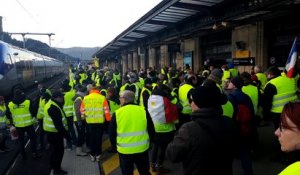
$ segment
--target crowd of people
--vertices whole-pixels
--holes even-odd
[[[234,158],[239,158],[245,175],[254,175],[251,155],[257,148],[259,141],[259,135],[256,128],[265,120],[271,120],[274,125],[274,130],[279,139],[276,160],[289,160],[293,164],[282,171],[281,175],[288,175],[294,172],[300,172],[300,158],[296,156],[300,147],[300,123],[299,80],[299,75],[289,78],[276,67],[270,67],[264,72],[260,66],[254,66],[251,72],[240,72],[230,63],[219,68],[211,66],[196,73],[187,67],[184,71],[176,70],[171,67],[163,67],[160,71],[150,68],[146,70],[134,71],[129,70],[122,75],[118,70],[113,70],[106,67],[102,69],[97,69],[93,67],[78,67],[70,66],[68,78],[61,83],[60,89],[52,91],[40,84],[38,88],[40,98],[36,107],[21,90],[16,90],[12,101],[5,105],[4,98],[0,96],[0,152],[7,150],[5,143],[7,136],[7,127],[12,125],[16,128],[20,141],[22,157],[26,160],[26,154],[24,148],[24,132],[28,135],[31,141],[31,150],[33,158],[38,158],[37,149],[46,149],[50,146],[51,151],[50,166],[55,174],[68,174],[60,168],[65,149],[76,149],[76,156],[90,156],[91,161],[100,161],[102,156],[102,137],[104,133],[108,134],[112,145],[109,152],[119,154],[120,167],[123,174],[133,174],[134,164],[142,175],[150,174],[150,170],[158,174],[164,174],[173,171],[164,166],[165,156],[172,162],[182,162],[184,173],[188,175],[195,174],[233,174],[232,165]],[[41,129],[37,139],[33,125],[37,122]],[[283,152],[295,152],[292,157],[287,157]],[[63,140],[67,141],[66,147]]]

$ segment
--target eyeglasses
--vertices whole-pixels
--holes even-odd
[[[280,132],[282,132],[287,130],[291,130],[294,131],[292,130],[297,129],[297,127],[295,126],[290,126],[283,124],[281,123],[283,122],[280,122],[279,127]]]

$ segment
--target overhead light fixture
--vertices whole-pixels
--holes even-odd
[[[228,26],[228,22],[222,21],[221,24],[222,26],[227,27]]]
[[[215,31],[218,27],[216,23],[212,26],[213,31],[214,29]]]

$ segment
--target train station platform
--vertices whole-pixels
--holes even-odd
[[[120,175],[121,173],[118,154],[108,152],[111,146],[107,134],[104,134],[102,147],[103,153],[100,162],[92,162],[89,156],[76,156],[75,149],[71,151],[65,150],[62,165],[62,169],[68,172],[68,175]],[[276,139],[274,135],[274,130],[272,125],[258,127],[260,138],[260,142],[258,148],[253,155],[253,164],[254,174],[261,175],[259,174],[270,175],[277,174],[284,169],[287,165],[277,162],[272,160],[276,151]],[[21,156],[17,156],[14,164],[10,168],[9,172],[5,173],[5,175],[53,175],[48,167],[49,157],[49,150],[43,151],[42,150],[40,159],[32,159],[29,149],[27,153],[29,159],[25,160],[22,160]],[[174,175],[183,174],[183,169],[181,163],[177,163],[175,164],[166,159],[164,164],[165,168],[170,168],[171,172],[165,175]],[[16,150],[16,145],[12,145],[12,151],[0,154],[0,171],[6,163],[6,161],[12,160],[12,157]],[[239,175],[243,174],[240,160],[235,159],[233,165],[233,175]],[[133,174],[137,175],[139,174],[136,169]],[[155,174],[153,171],[151,174]]]

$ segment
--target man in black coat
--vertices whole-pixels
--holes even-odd
[[[50,145],[50,165],[53,170],[53,175],[58,175],[67,174],[67,172],[61,169],[61,163],[63,158],[64,152],[64,139],[65,137],[67,141],[71,141],[71,137],[68,132],[67,129],[67,123],[65,117],[64,111],[63,110],[64,98],[63,94],[59,91],[55,91],[54,93],[53,91],[52,97],[45,106],[44,111],[45,109],[44,124],[44,129],[47,135],[47,138]],[[49,125],[46,120],[51,120],[54,126],[48,126]],[[53,128],[55,129],[50,129]]]
[[[173,162],[183,162],[184,173],[187,175],[198,175],[202,174],[217,175],[232,175],[232,164],[234,152],[236,136],[237,131],[232,119],[222,116],[222,110],[221,105],[225,103],[227,99],[216,86],[211,87],[201,86],[193,91],[190,96],[190,100],[192,109],[192,121],[184,124],[176,134],[172,142],[168,145],[166,153],[168,158]]]

